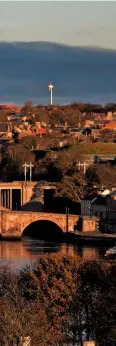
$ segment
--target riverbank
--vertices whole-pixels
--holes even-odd
[[[23,238],[28,240],[29,239],[38,243],[45,246],[46,244],[50,246],[51,247],[55,245],[56,243],[63,244],[67,243],[68,244],[87,244],[89,243],[93,245],[96,244],[100,244],[98,243],[105,244],[107,243],[112,244],[110,243],[115,244],[116,242],[116,234],[110,234],[102,233],[98,231],[88,232],[84,232],[76,231],[75,233],[69,232],[63,234],[62,237],[55,241],[55,240],[51,241],[44,239],[43,240],[36,237],[24,237],[20,238],[15,236],[15,237],[10,236],[2,237],[0,234],[0,242],[17,242],[19,243],[23,241]]]
[[[81,232],[77,231],[76,234],[76,242],[78,243],[89,244],[87,243],[96,244],[101,244],[99,243],[107,244],[112,245],[110,244],[115,244],[116,240],[116,234],[108,234],[102,233],[98,231],[92,232]]]

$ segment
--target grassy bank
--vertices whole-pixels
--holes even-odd
[[[69,147],[68,151],[71,155],[75,155],[74,154],[78,156],[79,155],[114,155],[115,157],[116,153],[116,143],[91,143],[81,142],[83,143],[78,143],[70,148]]]

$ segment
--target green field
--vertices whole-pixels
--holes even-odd
[[[116,156],[116,143],[91,143],[81,142],[83,143],[78,143],[70,148],[68,151],[70,154],[79,156],[82,155],[112,155]]]

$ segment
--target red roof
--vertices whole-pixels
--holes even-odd
[[[7,109],[11,110],[14,110],[19,111],[21,108],[16,105],[8,104],[10,105],[6,104],[0,104],[0,108],[3,109],[9,110]]]
[[[103,130],[108,129],[114,129],[115,128],[116,130],[116,121],[112,122],[110,122],[104,126]]]
[[[47,132],[48,131],[44,128],[37,128],[36,131],[37,134],[46,134]]]

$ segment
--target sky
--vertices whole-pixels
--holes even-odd
[[[104,48],[116,49],[116,41],[115,37],[116,29],[116,1],[49,1],[0,1],[0,41],[47,41],[61,43],[76,46],[98,46]]]

